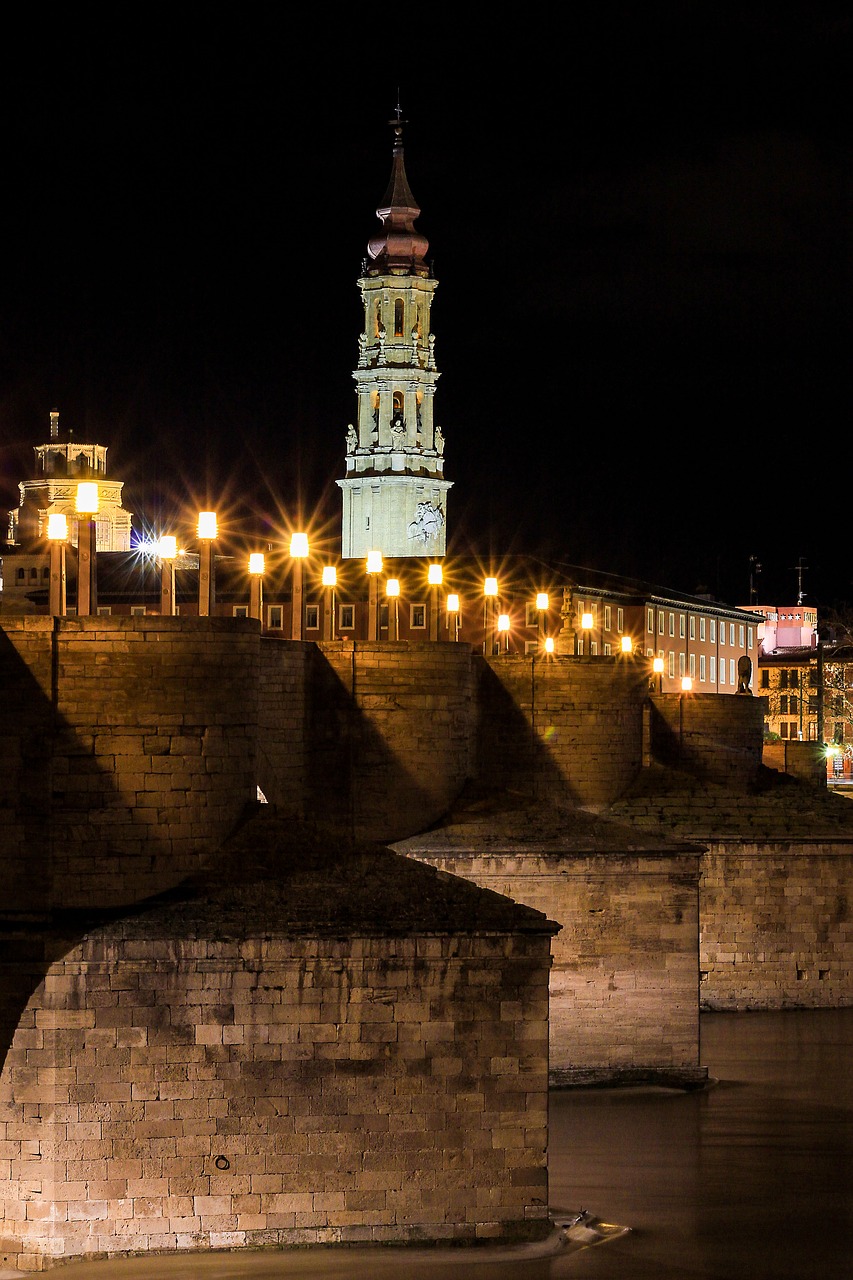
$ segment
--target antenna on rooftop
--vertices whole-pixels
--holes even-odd
[[[801,606],[804,602],[805,595],[803,587],[803,572],[808,567],[803,557],[800,557],[796,566],[793,567],[797,573],[798,587],[797,604]]]
[[[749,600],[750,604],[757,603],[757,595],[756,578],[762,573],[762,566],[756,556],[749,556]]]

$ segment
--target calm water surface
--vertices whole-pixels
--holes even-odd
[[[853,1260],[853,1009],[844,1010],[702,1015],[702,1062],[719,1083],[698,1095],[659,1090],[558,1091],[551,1094],[550,1200],[554,1212],[587,1210],[596,1217],[631,1229],[627,1233],[592,1247],[535,1260],[496,1254],[480,1258],[388,1251],[150,1258],[70,1265],[55,1274],[69,1280],[283,1280],[294,1277],[358,1280],[621,1280],[852,1280]]]

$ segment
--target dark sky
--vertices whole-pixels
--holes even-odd
[[[756,583],[762,603],[794,601],[801,563],[806,600],[819,605],[853,598],[848,546],[852,20],[845,5],[695,4],[599,4],[519,10],[465,34],[390,10],[339,29],[324,11],[317,19],[265,5],[208,20],[209,7],[184,6],[181,15],[80,5],[6,41],[0,84],[3,146],[0,289],[0,503],[12,506],[53,407],[76,433],[110,445],[109,462],[140,525],[213,505],[238,524],[260,511],[270,534],[306,520],[338,535],[345,427],[356,411],[352,380],[361,315],[356,279],[390,170],[390,117],[401,93],[408,173],[439,284],[432,315],[440,379],[435,414],[446,435],[450,547],[537,552],[741,604],[748,599],[750,556],[764,567]]]

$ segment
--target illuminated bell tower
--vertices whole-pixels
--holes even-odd
[[[385,558],[444,556],[446,543],[446,495],[452,483],[444,478],[444,436],[434,419],[434,397],[438,376],[429,318],[436,283],[425,260],[428,242],[413,226],[420,211],[410,190],[405,170],[399,106],[395,122],[392,168],[388,189],[377,212],[382,227],[369,243],[359,283],[364,309],[364,328],[359,337],[359,364],[353,374],[357,391],[357,424],[347,428],[345,479],[337,481],[343,492],[342,557],[363,558],[369,550],[380,550]]]

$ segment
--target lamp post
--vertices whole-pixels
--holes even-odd
[[[497,626],[498,636],[503,635],[504,639],[503,650],[506,653],[509,649],[509,641],[510,619],[509,614],[502,613],[498,615]]]
[[[539,647],[542,648],[545,640],[547,616],[550,605],[549,594],[544,592],[539,592],[536,596],[536,607],[538,615],[538,635]]]
[[[48,515],[47,533],[50,557],[49,572],[50,576],[49,589],[49,611],[51,616],[58,617],[66,616],[67,603],[66,551],[68,535],[68,523],[66,515],[61,513],[56,513]]]
[[[657,690],[659,694],[662,693],[662,682],[664,667],[664,660],[662,656],[658,656],[653,658],[653,671],[657,676]]]
[[[335,603],[335,592],[337,575],[335,566],[324,566],[322,570],[322,583],[324,590],[323,629],[323,640],[330,640],[334,638]]]
[[[621,638],[621,652],[624,654],[633,654],[633,642],[631,637],[627,635],[623,635]]]
[[[303,532],[296,532],[291,535],[290,548],[290,554],[292,562],[292,594],[291,637],[295,640],[303,640],[304,595],[303,572],[303,563],[309,553],[308,536]]]
[[[692,691],[693,681],[691,677],[686,674],[681,680],[681,688],[683,692],[688,692]]]
[[[176,537],[169,535],[160,536],[157,545],[157,552],[160,562],[160,616],[174,616],[176,612],[175,568],[174,562],[177,554]]]
[[[555,643],[553,637],[546,637],[544,644],[545,653],[550,655],[554,653],[555,647]]]
[[[248,570],[250,577],[250,589],[249,616],[262,623],[263,617],[263,576],[265,572],[265,558],[263,553],[251,553],[249,557]]]
[[[97,482],[82,482],[77,485],[76,496],[76,508],[78,515],[78,560],[77,583],[77,616],[87,616],[96,612],[97,603],[96,548],[96,523],[94,518],[99,508],[99,496]]]
[[[372,641],[379,641],[378,575],[382,572],[383,564],[381,550],[372,550],[367,553],[366,564],[369,586],[368,625],[368,639]]]
[[[400,584],[398,579],[392,578],[386,580],[385,587],[389,614],[388,639],[396,642],[399,638],[399,609]]]
[[[198,616],[210,616],[214,613],[215,599],[215,573],[213,544],[218,535],[218,527],[216,513],[208,511],[198,513],[197,534],[200,543],[199,555]]]
[[[594,623],[593,613],[587,612],[582,614],[581,621],[582,632],[585,638],[582,642],[582,652],[591,654],[592,650],[592,631]]]
[[[491,655],[495,650],[495,619],[498,591],[498,580],[494,577],[486,577],[484,584],[484,630],[483,653]]]
[[[438,615],[439,611],[438,598],[438,592],[443,580],[442,566],[438,564],[430,564],[428,568],[428,583],[430,587],[430,600],[429,639],[436,642],[439,638],[439,632]]]
[[[447,596],[446,604],[448,629],[451,633],[454,642],[458,642],[459,638],[460,620],[460,603],[459,594],[452,593]]]

